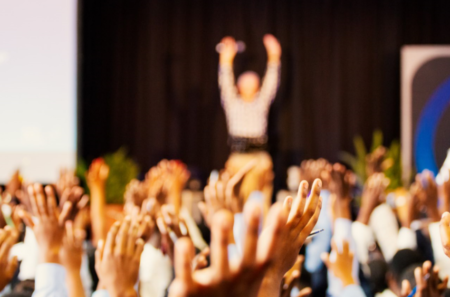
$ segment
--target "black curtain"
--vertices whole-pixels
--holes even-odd
[[[386,145],[400,136],[400,48],[406,44],[450,44],[450,0],[345,0],[250,0],[246,1],[190,0],[114,0],[104,1],[80,0],[79,155],[88,160],[124,146],[128,148],[131,156],[146,170],[163,158],[177,158],[204,173],[214,168],[222,168],[229,153],[225,116],[220,104],[217,82],[218,55],[214,47],[226,34],[246,42],[247,50],[235,59],[235,74],[251,69],[264,74],[266,56],[261,37],[266,33],[271,33],[278,37],[283,48],[281,85],[276,99],[271,109],[269,123],[270,152],[274,160],[277,188],[283,185],[286,168],[304,158],[324,157],[336,162],[339,150],[353,151],[353,137],[360,133],[368,144],[375,128],[384,131]]]

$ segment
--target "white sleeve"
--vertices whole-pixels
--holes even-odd
[[[450,259],[445,254],[442,246],[439,227],[439,222],[429,224],[429,230],[435,264],[440,267],[439,274],[440,278],[444,278],[446,276],[450,275]],[[450,289],[450,282],[448,286]]]
[[[353,239],[352,234],[352,224],[351,220],[341,218],[337,218],[334,223],[334,232],[333,239],[337,244],[339,249],[342,249],[342,242],[345,240],[349,242],[350,250],[354,252],[356,249],[356,245]],[[328,293],[333,296],[341,296],[344,289],[342,282],[329,271],[328,272],[328,282],[329,284]],[[359,265],[357,257],[354,257],[352,265],[352,274],[355,281],[359,284]],[[334,263],[336,255],[333,251],[330,255],[330,261]]]
[[[268,63],[266,73],[263,80],[261,87],[259,98],[262,102],[264,104],[270,105],[274,99],[279,85],[280,75],[280,63],[272,62],[273,63]]]
[[[386,261],[389,262],[393,257],[397,251],[398,223],[395,215],[391,208],[386,204],[382,204],[377,207],[373,211],[369,220],[369,225],[373,231],[375,238],[379,245]]]
[[[417,248],[417,240],[415,231],[409,228],[401,227],[399,233],[398,232],[397,244],[397,248],[398,250],[405,249],[409,249],[416,250]]]
[[[219,66],[218,78],[219,82],[219,86],[221,95],[222,105],[224,106],[237,97],[237,90],[235,84],[235,80],[232,66],[222,65],[223,66]]]
[[[110,296],[107,290],[99,290],[95,291],[92,295],[92,297],[108,297]]]
[[[367,264],[369,260],[369,250],[376,244],[372,229],[368,226],[360,222],[352,222],[352,236],[355,242],[356,254],[358,261],[362,264]]]
[[[32,296],[35,297],[67,297],[68,295],[66,285],[66,272],[63,266],[59,264],[51,263],[42,263],[37,266],[36,271],[35,286],[35,290]]]
[[[348,297],[366,297],[366,296],[361,287],[362,286],[356,285],[349,285],[343,289],[342,293],[337,296]]]

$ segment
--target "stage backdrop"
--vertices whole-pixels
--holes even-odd
[[[400,49],[403,44],[450,44],[450,0],[389,0],[367,1],[303,0],[281,1],[277,0],[221,1],[215,0],[193,1],[156,0],[150,1],[96,1],[82,0],[81,35],[81,69],[79,111],[79,154],[87,160],[126,145],[132,155],[145,170],[164,157],[180,159],[204,172],[223,166],[228,154],[226,123],[220,103],[217,81],[218,56],[214,48],[223,36],[230,35],[246,42],[247,50],[236,57],[235,74],[252,69],[263,75],[266,59],[262,38],[265,33],[271,33],[278,37],[283,48],[281,86],[270,113],[269,130],[270,151],[273,157],[277,176],[276,187],[283,185],[287,166],[298,163],[303,158],[324,157],[337,162],[337,153],[342,150],[353,151],[353,136],[360,133],[368,143],[374,129],[379,128],[384,132],[386,143],[400,138]]]
[[[435,174],[437,174],[445,159],[450,148],[450,92],[450,46],[417,46],[411,45],[402,47],[402,155],[404,179],[408,179],[414,170],[421,172],[425,169],[430,170]]]

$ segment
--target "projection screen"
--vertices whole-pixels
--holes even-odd
[[[74,168],[76,157],[76,120],[77,8],[77,0],[0,0],[0,183],[5,183],[16,169],[20,169],[22,175],[26,180],[42,182],[53,182],[57,177],[60,167]]]

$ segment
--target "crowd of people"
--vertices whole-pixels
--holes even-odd
[[[177,160],[164,160],[148,171],[143,180],[131,180],[125,191],[123,213],[115,222],[109,224],[106,213],[105,184],[109,174],[109,166],[101,159],[95,159],[85,175],[90,194],[85,195],[78,179],[71,170],[61,170],[59,180],[46,186],[26,181],[16,172],[2,192],[0,243],[0,286],[3,296],[141,296],[145,297],[174,296],[378,296],[382,297],[397,296],[443,296],[448,294],[447,285],[450,266],[450,180],[438,186],[430,171],[418,174],[407,192],[387,191],[390,181],[379,166],[367,166],[367,179],[362,187],[354,173],[341,164],[332,164],[323,159],[303,161],[297,168],[297,192],[271,205],[257,195],[258,189],[249,193],[245,183],[255,184],[254,177],[262,175],[256,161],[251,161],[236,172],[224,169],[211,175],[203,191],[203,200],[197,205],[202,217],[200,221],[193,219],[192,211],[183,203],[190,174],[185,164]]]
[[[357,297],[433,297],[449,295],[447,288],[450,271],[450,181],[448,177],[438,184],[432,174],[427,171],[418,174],[410,186],[394,190],[390,188],[392,181],[384,173],[387,161],[382,147],[367,156],[364,177],[358,176],[342,164],[333,164],[323,159],[303,161],[300,165],[289,169],[288,194],[276,194],[278,202],[272,203],[273,177],[271,156],[264,150],[267,144],[267,115],[279,84],[281,46],[275,37],[268,34],[263,39],[268,58],[266,74],[260,86],[259,76],[252,72],[246,72],[234,83],[233,60],[238,51],[237,43],[232,37],[222,39],[219,63],[219,85],[229,131],[229,141],[232,153],[224,169],[212,172],[204,188],[199,202],[193,204],[193,190],[185,190],[191,176],[187,166],[178,160],[163,160],[149,170],[142,180],[132,179],[125,189],[123,209],[114,216],[107,215],[106,195],[109,167],[101,157],[93,161],[85,175],[89,193],[85,194],[79,179],[72,170],[61,170],[59,177],[53,184],[43,185],[25,180],[16,172],[1,193],[0,240],[0,296],[70,297],[101,296],[184,297],[228,296],[239,297],[304,297],[308,296]]]

